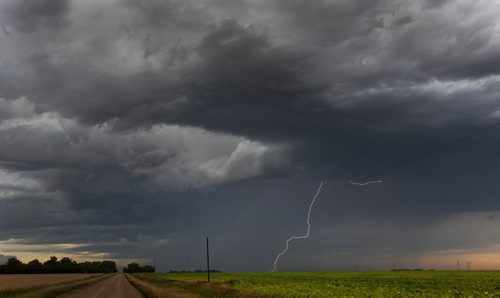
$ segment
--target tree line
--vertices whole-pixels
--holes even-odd
[[[53,255],[50,259],[42,263],[37,259],[31,261],[25,264],[16,258],[12,257],[8,259],[7,263],[0,265],[0,274],[30,274],[53,273],[112,273],[117,272],[116,263],[113,261],[104,260],[104,261],[83,262],[79,263],[67,257],[65,257],[59,260]]]
[[[123,268],[123,272],[126,273],[134,273],[151,272],[155,272],[155,267],[150,265],[146,265],[142,266],[137,263],[130,263],[125,267]]]

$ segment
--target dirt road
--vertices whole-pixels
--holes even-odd
[[[61,296],[67,298],[83,298],[81,297],[96,298],[100,297],[107,298],[119,297],[134,298],[139,298],[143,297],[140,292],[129,283],[123,274],[118,273],[113,276],[95,284],[65,295]]]

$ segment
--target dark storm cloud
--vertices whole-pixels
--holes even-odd
[[[500,44],[498,29],[498,5],[492,2],[442,1],[147,1],[4,1],[0,7],[0,19],[4,33],[0,38],[0,162],[1,240],[17,239],[18,243],[78,243],[80,251],[105,252],[116,258],[139,258],[169,250],[171,255],[197,251],[192,245],[207,232],[228,245],[224,265],[233,270],[262,268],[280,248],[282,231],[303,228],[301,205],[276,217],[268,214],[307,199],[316,180],[326,179],[331,188],[411,157],[500,119],[499,82],[498,56]],[[494,169],[499,142],[495,139],[494,129],[447,153],[436,154],[423,161],[384,174],[385,185],[361,190],[354,189],[327,197],[317,214],[321,235],[341,238],[343,245],[326,241],[333,252],[347,250],[357,253],[367,231],[361,227],[373,223],[386,228],[373,236],[390,237],[399,250],[414,253],[408,240],[398,240],[407,228],[417,235],[423,244],[440,237],[425,231],[439,226],[443,235],[453,227],[442,222],[479,216],[499,208],[491,194],[496,193]],[[419,252],[465,247],[455,233],[451,238],[434,246],[416,245]],[[196,258],[169,258],[162,266],[194,266]],[[235,250],[250,254],[249,262],[234,268]],[[374,253],[393,253],[383,242],[371,241]],[[478,234],[477,246],[495,245],[487,232]],[[245,251],[244,246],[261,241],[269,244],[251,252]],[[239,216],[243,218],[238,236],[229,222]],[[313,241],[309,247],[320,255],[326,248]],[[390,231],[386,223],[396,223],[403,228]],[[258,217],[268,217],[264,222],[253,224]]]
[[[425,2],[427,3],[426,7],[429,8],[438,8],[445,4],[449,0],[429,0]]]
[[[19,1],[4,1],[0,7],[2,14],[2,18],[6,24],[1,27],[8,26],[25,33],[31,33],[42,28],[54,29],[67,24],[68,20],[66,18],[67,13],[70,11],[70,0],[43,0],[41,1],[25,0]]]

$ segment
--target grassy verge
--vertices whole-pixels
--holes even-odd
[[[74,290],[80,288],[85,287],[105,279],[111,276],[113,274],[106,274],[108,275],[92,276],[87,278],[81,279],[74,281],[69,281],[57,284],[36,286],[37,287],[30,287],[12,290],[9,290],[0,292],[0,298],[9,298],[13,297],[18,298],[33,298],[37,297],[48,298],[53,298],[63,294]]]
[[[229,283],[225,282],[213,282],[209,283],[200,281],[183,281],[160,278],[153,274],[138,274],[130,275],[126,274],[127,278],[145,297],[263,297],[265,296],[245,292],[233,289]]]
[[[188,298],[195,297],[200,297],[191,293],[186,292],[170,284],[159,284],[144,280],[140,278],[136,275],[129,274],[125,274],[128,281],[144,295],[144,297],[184,297]]]

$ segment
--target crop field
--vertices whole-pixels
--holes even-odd
[[[90,277],[102,275],[100,274],[8,274],[6,275],[0,275],[0,291],[13,290],[23,288],[50,285],[63,283],[71,281],[86,279]]]
[[[211,273],[211,279],[214,285],[218,284],[221,289],[230,288],[244,293],[271,296],[285,297],[289,296],[326,297],[346,296],[401,297],[458,296],[481,297],[500,297],[500,271],[396,271],[394,272],[327,272],[323,273],[307,272],[267,273]],[[184,281],[188,284],[195,285],[202,285],[201,281],[206,281],[206,273],[151,273],[137,275],[142,279],[160,285],[174,281]]]

